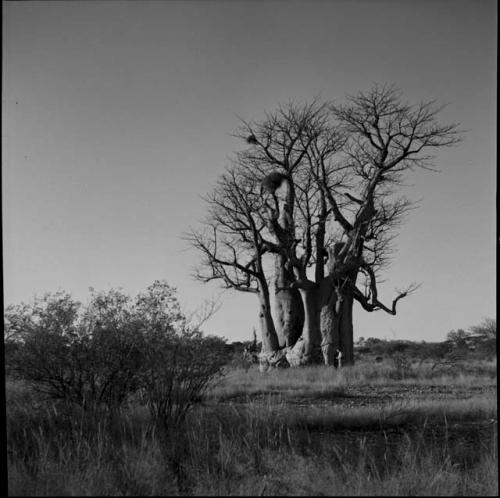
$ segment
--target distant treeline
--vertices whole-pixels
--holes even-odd
[[[444,341],[436,342],[379,339],[371,337],[367,338],[361,337],[354,343],[354,350],[356,359],[379,357],[380,358],[389,357],[397,353],[403,353],[409,357],[417,359],[451,360],[460,358],[481,359],[492,360],[496,355],[496,319],[486,318],[482,323],[467,330],[460,329],[450,331]],[[243,354],[245,350],[258,353],[261,349],[261,342],[250,341],[237,341],[225,344],[226,352],[235,355]]]

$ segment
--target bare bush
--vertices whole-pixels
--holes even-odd
[[[117,309],[112,306],[121,301],[126,302],[125,296],[113,291],[104,300],[102,295],[94,296],[86,310],[81,313],[81,304],[73,300],[67,293],[46,294],[42,299],[35,300],[35,304],[10,307],[5,316],[5,323],[11,350],[7,361],[9,373],[14,377],[28,381],[36,391],[49,397],[75,403],[86,409],[106,408],[110,410],[116,409],[137,386],[136,374],[141,360],[140,342],[133,321],[118,320]],[[99,319],[92,315],[97,307],[96,302],[108,310],[108,319]]]
[[[156,281],[134,300],[117,290],[92,294],[90,302],[84,307],[65,293],[47,294],[30,305],[25,304],[7,307],[5,315],[5,341],[9,344],[7,362],[8,372],[15,377],[29,382],[35,390],[49,397],[77,404],[86,409],[106,408],[110,412],[116,411],[131,394],[142,392],[156,419],[166,418],[168,425],[183,419],[193,402],[199,398],[211,378],[219,372],[225,359],[223,353],[224,340],[215,338],[204,338],[199,331],[190,327],[181,311],[173,289],[165,281]]]

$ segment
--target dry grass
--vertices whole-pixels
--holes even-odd
[[[324,460],[286,452],[264,451],[263,464],[266,468],[266,474],[243,474],[237,479],[214,479],[209,476],[202,476],[193,491],[193,495],[219,496],[223,495],[240,496],[258,495],[269,496],[438,496],[498,496],[498,465],[496,457],[489,455],[485,456],[470,473],[464,474],[462,470],[434,455],[430,454],[417,460],[411,452],[406,453],[401,465],[382,477],[377,471],[367,472],[365,466],[369,457],[361,458],[359,462],[342,466],[333,464]]]
[[[229,371],[222,381],[213,387],[210,394],[215,398],[228,398],[242,394],[251,395],[276,392],[283,395],[320,396],[342,394],[349,388],[369,385],[377,387],[407,385],[452,385],[458,387],[475,387],[496,385],[496,361],[473,364],[451,368],[433,368],[434,362],[413,363],[406,372],[399,372],[396,366],[388,362],[378,364],[359,362],[355,365],[337,370],[332,367],[321,367],[313,366],[296,369],[274,369],[262,375],[255,365],[248,370],[240,369]]]
[[[495,385],[496,379],[490,375],[493,365],[484,366],[480,373],[445,374],[424,365],[413,365],[413,378],[394,379],[390,376],[393,366],[381,364],[341,369],[314,368],[278,370],[262,375],[252,370],[231,372],[223,382],[214,387],[206,403],[197,407],[179,435],[181,472],[174,472],[164,459],[145,407],[132,405],[111,423],[103,417],[90,417],[60,404],[43,401],[19,383],[7,383],[8,474],[9,494],[13,496],[86,495],[349,495],[498,495],[497,403],[491,389],[481,395],[471,394],[465,399],[444,400],[426,399],[398,401],[382,405],[350,407],[335,404],[335,397],[344,396],[349,389],[369,384],[376,390],[389,386],[426,385],[457,385],[464,389],[476,386]],[[311,401],[300,405],[289,402],[298,395]],[[332,400],[322,405],[314,404],[314,397]],[[231,402],[235,395],[243,395],[243,402]],[[258,399],[246,396],[262,393]]]

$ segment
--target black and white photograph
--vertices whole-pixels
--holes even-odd
[[[4,421],[3,425],[5,494],[13,496],[498,496],[496,268],[498,242],[496,169],[498,4],[493,0],[6,0],[2,1],[2,180]]]

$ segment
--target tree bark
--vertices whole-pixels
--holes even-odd
[[[342,363],[345,365],[354,365],[353,330],[353,306],[354,298],[353,298],[352,292],[344,294],[340,307],[340,311],[337,319],[338,321],[338,327],[339,345],[338,349],[342,352]]]
[[[262,346],[262,351],[267,353],[276,352],[279,348],[279,342],[271,312],[271,309],[269,296],[269,292],[265,290],[261,290],[259,293],[260,306],[259,315],[259,319],[261,328]]]
[[[353,314],[354,294],[351,285],[354,285],[357,278],[357,271],[352,271],[337,284],[337,292],[335,308],[335,322],[334,326],[338,340],[338,348],[342,353],[342,362],[345,366],[354,364],[354,351],[353,328]]]
[[[314,285],[306,288],[300,288],[300,292],[304,306],[304,323],[302,333],[302,337],[304,341],[304,359],[306,363],[316,363],[319,358],[319,348],[321,345],[321,338],[319,318],[318,297],[318,288]]]
[[[320,324],[323,356],[325,364],[334,365],[335,350],[339,349],[342,353],[342,361],[344,365],[354,363],[353,330],[353,307],[354,295],[352,287],[356,282],[358,269],[342,270],[343,263],[339,256],[345,247],[345,243],[338,243],[328,250],[329,254],[327,269],[327,275],[322,281],[319,287],[320,291]],[[341,276],[337,275],[340,271]]]
[[[334,365],[335,350],[339,348],[338,317],[335,312],[335,308],[337,297],[331,277],[325,277],[321,283],[318,290],[320,331],[321,337],[321,348],[323,356],[323,360],[324,364],[330,366]]]
[[[280,347],[293,347],[301,335],[304,322],[304,309],[300,293],[298,289],[290,288],[290,285],[294,280],[293,272],[285,268],[286,258],[281,255],[277,255],[275,261],[275,299],[274,306],[276,322],[276,329],[278,336]]]

